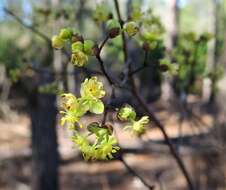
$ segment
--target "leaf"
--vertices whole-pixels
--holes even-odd
[[[90,107],[89,111],[96,114],[102,114],[104,111],[104,105],[102,101],[98,99],[94,99],[96,100],[92,100],[90,103]]]

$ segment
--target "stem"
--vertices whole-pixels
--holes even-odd
[[[149,52],[145,51],[143,65],[133,71],[129,73],[129,76],[133,75],[141,71],[147,67],[148,66],[147,63],[148,53]]]
[[[127,49],[126,39],[124,31],[123,30],[121,34],[122,38],[123,46],[124,58],[124,62],[126,62],[128,58]],[[117,0],[114,0],[114,2],[117,14],[118,19],[121,26],[122,29],[123,27],[124,21],[122,19],[120,12],[119,5]]]
[[[101,70],[106,77],[110,85],[113,85],[114,83],[109,74],[108,74],[106,69],[105,68],[104,63],[99,54],[97,55],[96,56],[96,57],[100,64],[101,68]]]
[[[154,190],[154,186],[153,185],[149,185],[142,177],[143,176],[141,176],[132,168],[131,168],[123,158],[124,157],[120,157],[119,159],[126,168],[132,175],[136,177],[150,190]]]
[[[99,48],[99,50],[98,54],[100,54],[104,46],[108,40],[109,38],[109,36],[107,35],[103,42],[101,44]]]
[[[145,111],[151,119],[155,125],[159,128],[163,135],[167,145],[168,145],[169,149],[170,149],[171,153],[177,162],[177,163],[181,170],[187,182],[188,186],[190,190],[194,190],[193,183],[192,185],[191,179],[185,166],[182,160],[175,149],[175,148],[172,143],[165,130],[164,127],[157,117],[155,115],[148,107],[142,98],[138,94],[136,89],[133,89],[133,92],[134,96],[141,105]]]
[[[50,45],[51,45],[51,41],[48,36],[47,36],[43,33],[38,30],[33,26],[32,25],[28,25],[20,18],[10,10],[4,7],[4,10],[6,14],[10,15],[19,23],[24,27],[29,29],[30,30],[35,33],[42,38]]]
[[[187,182],[188,186],[190,190],[194,190],[194,188],[189,175],[182,160],[178,154],[177,153],[174,147],[165,130],[163,125],[162,124],[155,115],[148,107],[137,91],[133,75],[130,75],[129,77],[132,87],[132,88],[131,92],[144,109],[155,124],[160,130],[161,131],[168,146],[171,152],[171,153],[177,162],[177,163],[181,170]],[[123,22],[121,16],[119,8],[118,0],[114,0],[115,5],[118,18],[119,21],[121,25],[121,27],[123,26]],[[125,63],[127,60],[127,54],[128,56],[126,41],[124,33],[122,32],[123,49],[125,58]],[[131,63],[129,66],[129,72],[131,72]]]

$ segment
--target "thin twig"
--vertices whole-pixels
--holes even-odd
[[[139,67],[133,71],[129,73],[129,76],[133,75],[141,71],[147,67],[148,66],[147,63],[148,53],[146,50],[145,53],[144,58],[143,65]]]
[[[140,103],[144,110],[152,120],[155,125],[159,128],[163,135],[167,144],[168,145],[172,155],[173,155],[179,166],[188,184],[188,186],[190,190],[194,190],[194,188],[187,170],[181,158],[177,153],[177,152],[174,147],[164,128],[164,127],[157,117],[155,115],[148,107],[146,103],[139,94],[137,90],[133,76],[132,74],[129,78],[132,86],[131,94],[136,98],[139,103]],[[123,50],[124,52],[125,62],[127,61],[127,57],[128,53],[125,36],[123,32],[122,31]],[[119,8],[118,0],[114,0],[115,5],[118,18],[119,22],[120,22],[121,26],[123,26],[123,22],[121,16]],[[131,65],[129,65],[129,72],[131,72]]]
[[[131,168],[123,158],[124,157],[120,157],[119,159],[126,168],[132,175],[136,177],[150,190],[154,190],[154,185],[150,185],[144,180],[142,176],[141,176],[132,168]]]
[[[100,45],[99,50],[98,54],[99,53],[100,54],[104,46],[109,39],[109,38],[108,34],[106,37]]]
[[[109,74],[108,74],[106,69],[105,68],[104,63],[102,59],[99,54],[97,55],[96,56],[96,57],[100,64],[101,70],[106,77],[110,85],[113,85],[114,83]]]
[[[3,9],[6,13],[6,14],[10,15],[19,23],[26,28],[27,28],[38,35],[39,36],[43,39],[44,39],[50,46],[51,42],[50,38],[43,33],[36,29],[33,25],[29,25],[27,24],[20,18],[10,10],[5,7]]]

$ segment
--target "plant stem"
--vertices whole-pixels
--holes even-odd
[[[145,102],[139,94],[136,87],[133,75],[130,75],[129,77],[132,87],[131,94],[135,95],[134,96],[141,105],[145,111],[162,133],[167,144],[171,152],[183,174],[187,182],[188,186],[190,190],[194,190],[194,188],[187,170],[181,158],[177,153],[171,141],[162,124],[152,111],[150,110]],[[122,31],[123,50],[124,51],[125,63],[127,60],[128,53],[125,36],[123,32]],[[118,0],[114,0],[116,10],[119,22],[120,22],[122,28],[123,25],[123,23],[120,12]],[[131,73],[131,64],[129,64],[129,73]]]

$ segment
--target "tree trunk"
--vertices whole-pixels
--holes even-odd
[[[30,114],[31,120],[32,142],[32,190],[58,190],[58,164],[59,158],[57,148],[56,121],[56,113],[57,113],[55,104],[56,102],[56,96],[49,94],[41,94],[37,92],[37,87],[33,92],[30,97]]]
[[[179,17],[180,19],[179,11],[178,0],[172,0],[170,1],[169,2],[169,6],[170,12],[169,10],[169,15],[168,15],[170,19],[169,22],[170,22],[169,27],[169,34],[168,45],[167,45],[169,50],[171,51],[175,46],[176,45],[179,31]]]

